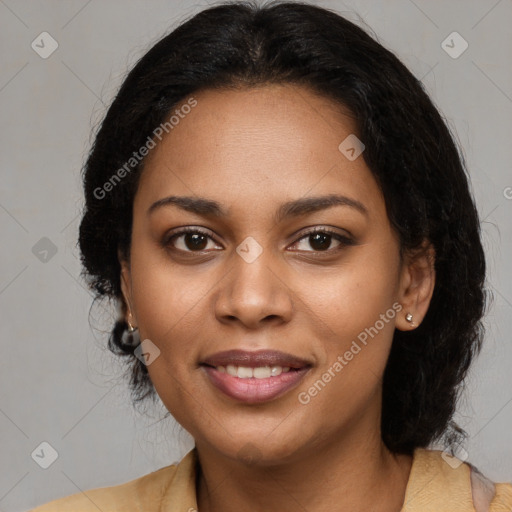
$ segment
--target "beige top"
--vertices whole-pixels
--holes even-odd
[[[168,466],[121,485],[99,488],[55,500],[32,510],[31,512],[191,512],[197,511],[195,478],[197,473],[197,452],[194,447],[178,464]],[[471,466],[465,463],[459,465],[446,463],[441,451],[418,448],[414,452],[410,475],[406,489],[404,502],[401,512],[476,512],[472,497],[471,476]],[[512,512],[512,483],[496,483],[496,492],[488,508],[489,512]]]

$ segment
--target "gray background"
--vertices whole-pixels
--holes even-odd
[[[1,350],[0,365],[0,511],[24,510],[55,498],[96,487],[122,483],[179,460],[193,444],[189,436],[171,420],[160,421],[166,410],[156,407],[142,414],[132,410],[121,367],[105,348],[112,315],[107,305],[93,308],[89,327],[89,309],[93,299],[79,278],[80,268],[76,243],[82,197],[79,172],[90,144],[90,131],[99,122],[129,67],[158,39],[189,16],[209,4],[178,1],[46,1],[0,0],[0,108],[2,123],[0,142],[0,223],[1,237],[0,274]],[[424,84],[462,144],[481,218],[489,269],[488,284],[496,299],[485,321],[488,329],[484,350],[472,370],[456,419],[471,435],[465,446],[472,463],[495,481],[512,481],[512,346],[510,342],[512,323],[511,249],[512,177],[510,169],[512,124],[512,0],[446,1],[397,0],[374,2],[367,0],[314,2],[335,9],[357,23],[365,22],[375,31],[383,45],[394,51]],[[42,31],[48,31],[60,46],[51,56],[43,60],[30,45]],[[467,50],[456,59],[447,54],[440,44],[455,30],[470,44]],[[45,440],[58,452],[58,457],[48,469],[42,469],[30,455]]]

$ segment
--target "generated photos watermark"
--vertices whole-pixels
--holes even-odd
[[[153,137],[149,135],[144,143],[138,150],[133,152],[131,157],[100,187],[95,188],[93,192],[95,198],[99,200],[104,199],[114,188],[124,178],[135,169],[138,164],[148,155],[150,151],[156,147],[156,143],[154,139],[162,140],[164,133],[169,133],[179,124],[180,120],[185,118],[198,103],[194,97],[190,97],[186,103],[177,108],[167,121],[163,122],[156,128],[152,131]]]
[[[374,338],[385,326],[391,320],[404,308],[400,303],[395,302],[384,314],[380,314],[379,320],[374,323],[374,325],[366,328],[358,334],[357,339],[359,343],[355,340],[352,341],[350,348],[336,358],[336,361],[309,387],[307,391],[301,391],[298,395],[298,400],[301,404],[305,405],[309,403],[311,399],[318,395],[332,379],[336,377],[362,349],[369,342],[368,337]]]

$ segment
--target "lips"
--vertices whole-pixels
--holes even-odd
[[[230,350],[211,355],[204,359],[201,366],[207,376],[210,383],[224,394],[234,400],[249,403],[261,403],[278,398],[297,386],[312,366],[310,362],[287,353],[271,350],[254,351]]]
[[[216,367],[221,366],[225,367],[229,365],[254,368],[268,366],[278,366],[298,369],[312,365],[307,361],[286,353],[274,350],[251,351],[237,350],[231,350],[217,353],[204,359],[203,363],[207,365]]]

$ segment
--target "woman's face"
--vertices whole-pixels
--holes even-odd
[[[423,259],[400,261],[398,240],[389,223],[382,194],[358,150],[354,122],[328,100],[296,85],[274,85],[237,91],[202,91],[194,96],[197,103],[148,155],[133,206],[133,226],[130,264],[123,263],[122,288],[132,314],[129,320],[138,327],[145,351],[150,353],[148,374],[164,404],[181,425],[193,435],[196,445],[239,460],[254,459],[274,463],[313,453],[343,439],[364,443],[371,435],[379,436],[382,378],[395,329],[413,329],[404,316],[411,311],[416,327],[426,312],[433,288],[433,273]],[[327,196],[339,196],[337,201],[321,200]],[[186,228],[201,233],[182,234]]]

